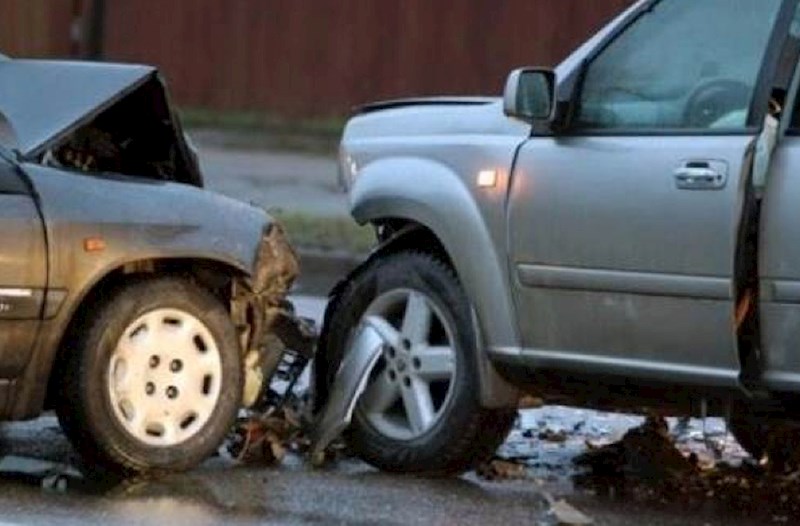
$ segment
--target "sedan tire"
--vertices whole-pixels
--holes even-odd
[[[66,359],[56,407],[62,427],[90,470],[123,475],[180,471],[194,467],[217,449],[235,420],[242,396],[242,363],[234,328],[225,307],[215,297],[188,281],[174,277],[129,283],[99,302],[75,333],[69,355]]]

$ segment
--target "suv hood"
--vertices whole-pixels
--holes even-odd
[[[370,103],[357,107],[354,112],[356,114],[364,114],[389,109],[417,106],[426,106],[477,105],[492,103],[495,99],[487,97],[423,97],[421,98],[411,98],[395,99]]]
[[[105,112],[135,93],[144,102],[143,112],[137,112],[137,127],[157,126],[164,142],[173,147],[174,174],[184,174],[182,181],[180,177],[164,177],[201,186],[202,181],[195,157],[187,143],[177,119],[170,107],[165,87],[156,70],[148,66],[79,62],[9,59],[2,56],[0,60],[0,143],[17,153],[23,160],[36,162],[46,151],[61,144],[81,128],[91,123]],[[147,90],[146,96],[138,93]]]
[[[348,122],[343,139],[346,144],[350,140],[413,136],[452,135],[472,135],[477,134],[527,136],[530,132],[530,126],[504,116],[502,108],[502,100],[498,98],[460,97],[438,97],[421,99],[406,99],[374,103],[358,108],[354,117]]]

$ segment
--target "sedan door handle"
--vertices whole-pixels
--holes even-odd
[[[687,166],[680,167],[674,172],[677,188],[684,190],[718,190],[724,188],[727,182],[727,175],[709,166]]]

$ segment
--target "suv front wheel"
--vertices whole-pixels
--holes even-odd
[[[383,346],[382,355],[356,408],[347,437],[349,445],[359,457],[386,471],[436,474],[448,474],[466,471],[492,455],[508,434],[516,415],[516,410],[488,410],[480,406],[478,387],[477,342],[470,305],[452,269],[434,256],[415,252],[401,252],[372,262],[352,279],[329,306],[317,373],[318,389],[324,393],[330,389],[339,365],[365,321],[383,326],[382,334],[391,336]]]

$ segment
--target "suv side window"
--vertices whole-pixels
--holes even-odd
[[[644,14],[603,50],[589,66],[584,79],[576,123],[578,127],[603,130],[666,130],[709,129],[740,130],[746,127],[749,110],[761,67],[782,2],[778,0],[704,0],[700,1],[664,0]]]

